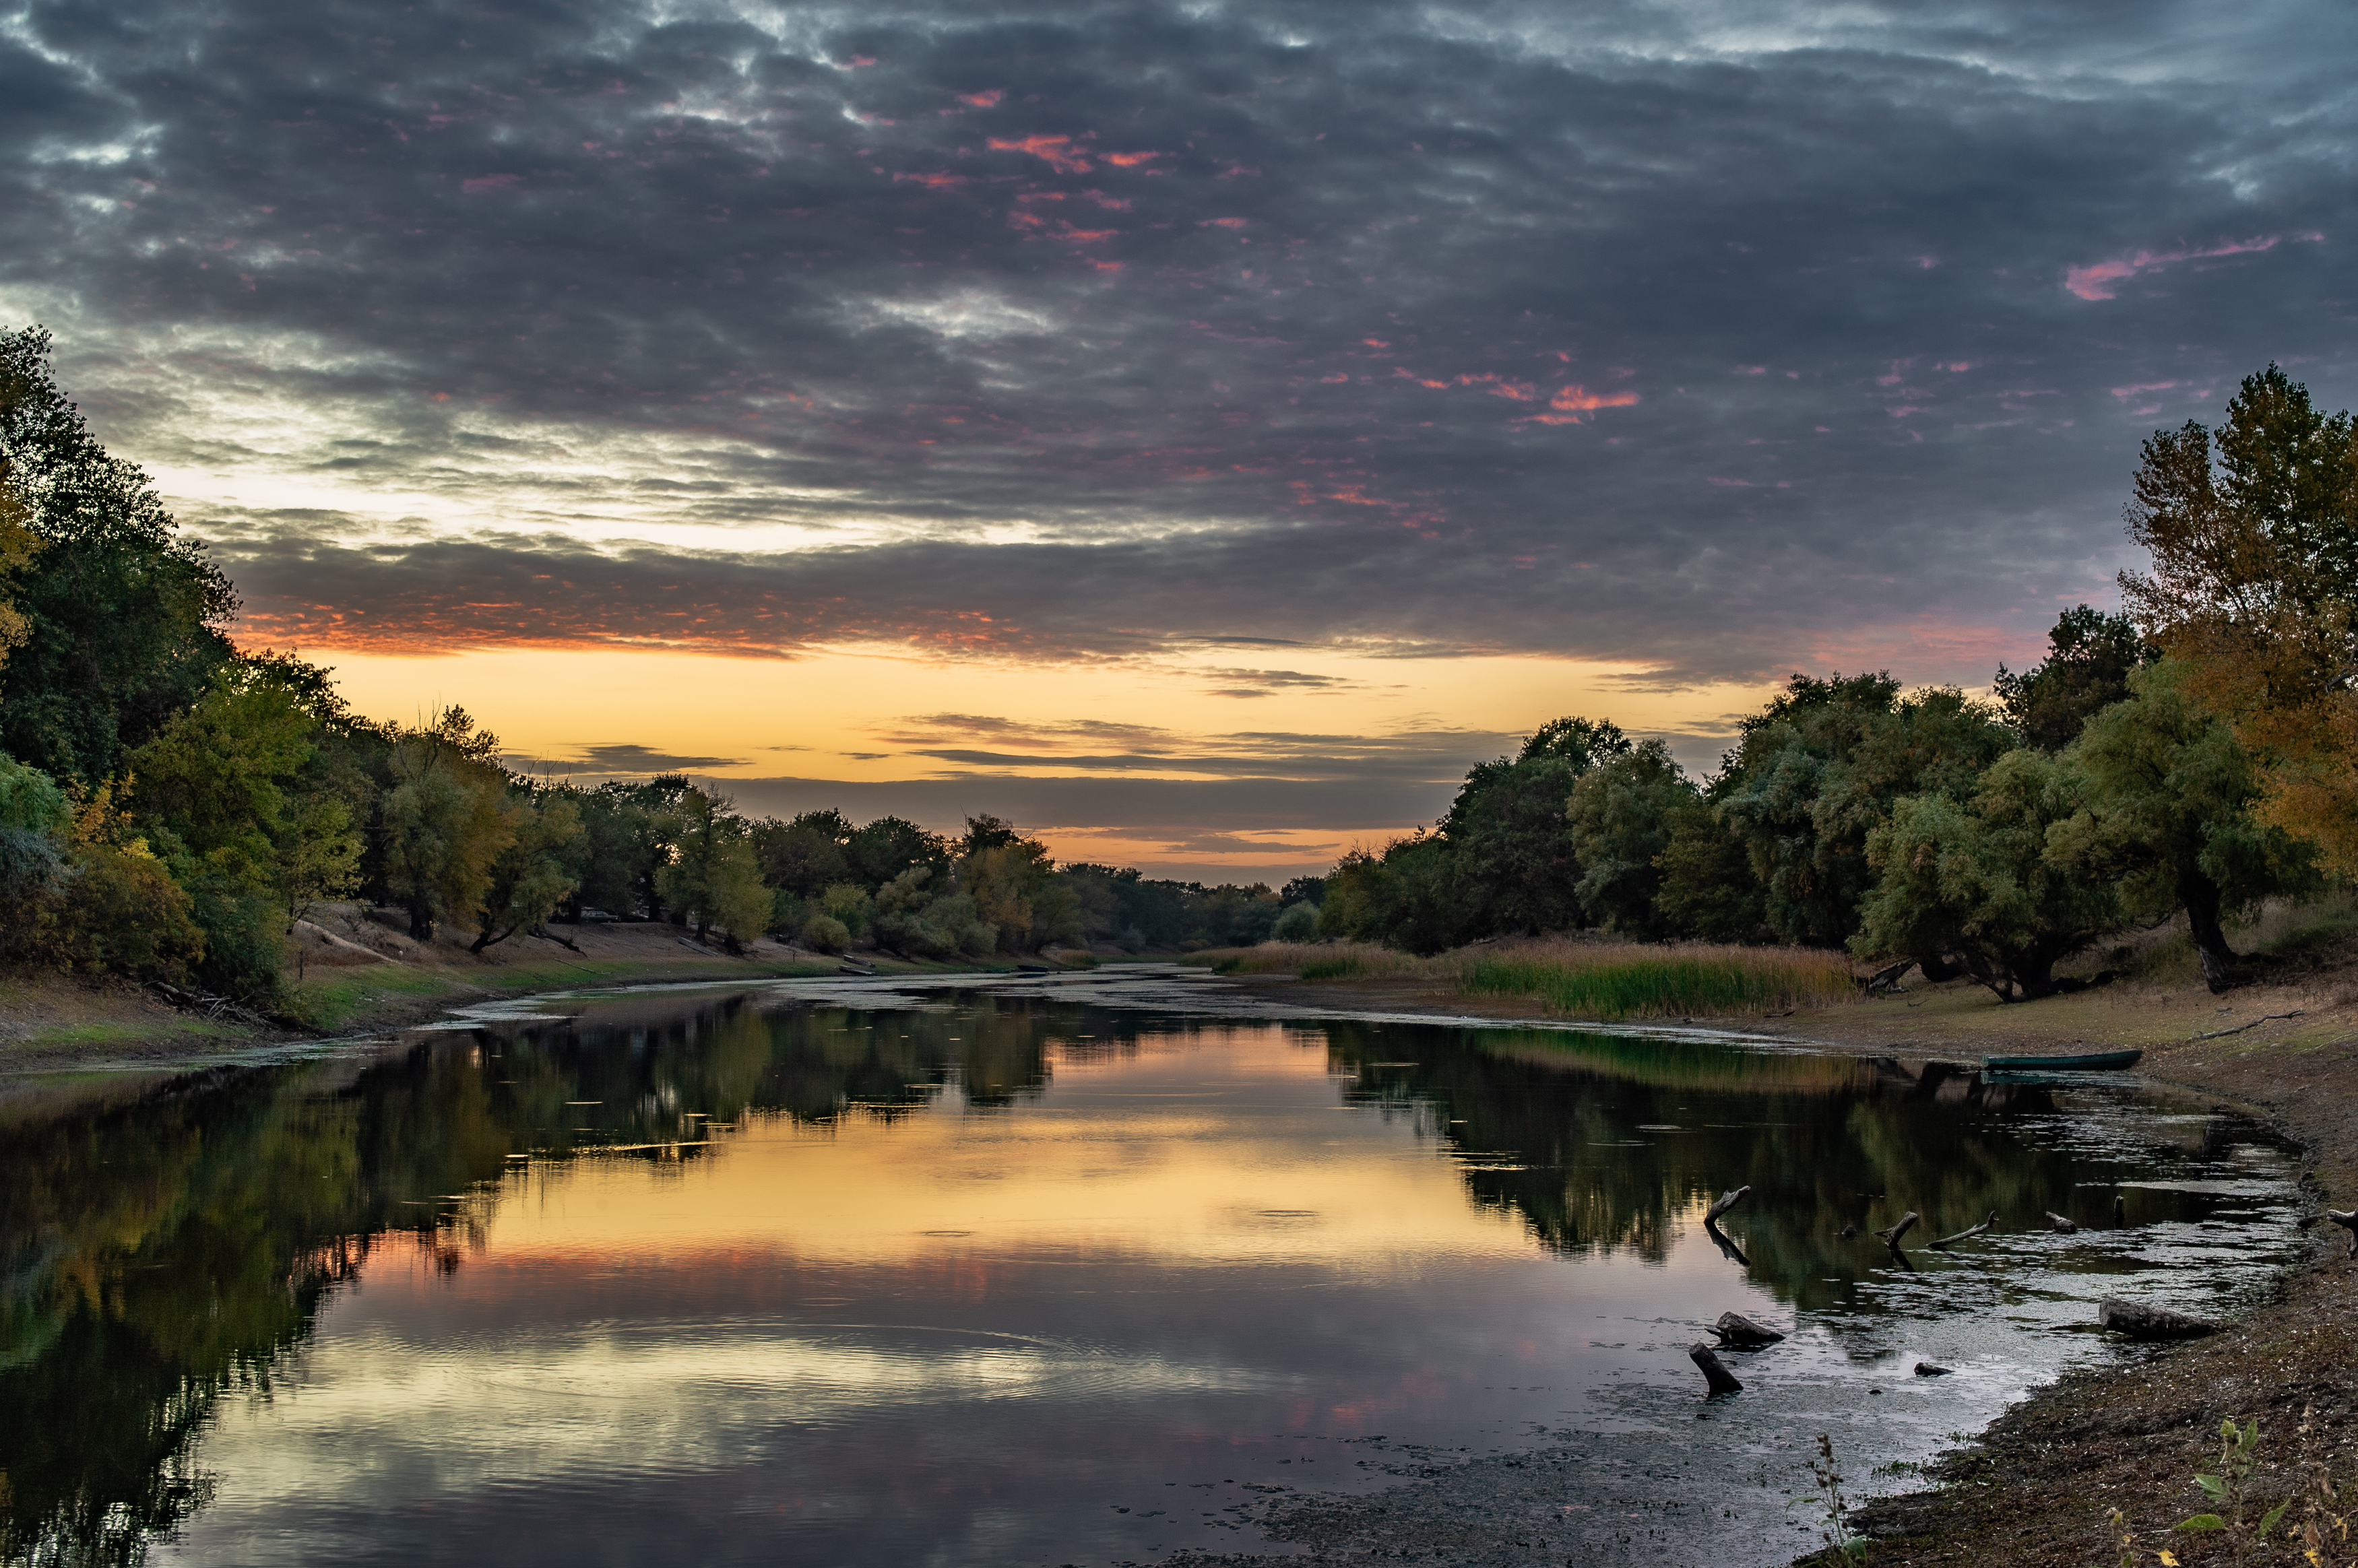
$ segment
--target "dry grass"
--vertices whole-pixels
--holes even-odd
[[[1367,943],[1279,944],[1197,954],[1221,974],[1293,974],[1306,981],[1411,979],[1446,983],[1462,995],[1528,997],[1565,1016],[1598,1019],[1724,1016],[1824,1006],[1855,998],[1855,966],[1842,954],[1812,949],[1682,944],[1647,944],[1568,937],[1484,944],[1424,958]]]

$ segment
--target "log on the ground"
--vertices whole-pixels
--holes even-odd
[[[1890,1227],[1875,1233],[1887,1246],[1896,1249],[1901,1238],[1919,1222],[1920,1217],[1914,1211],[1910,1210],[1903,1214],[1900,1219]]]
[[[1722,1194],[1707,1209],[1704,1218],[1706,1224],[1714,1223],[1734,1207],[1749,1193],[1748,1184]]]
[[[1934,1378],[1951,1375],[1952,1369],[1938,1366],[1929,1362],[1920,1361],[1914,1367],[1914,1375],[1920,1378]]]
[[[1997,1217],[1997,1212],[1993,1209],[1983,1222],[1954,1234],[1932,1241],[1930,1245],[1935,1249],[1944,1249],[1952,1243],[1983,1234],[1991,1229]]]
[[[1691,1358],[1705,1377],[1712,1395],[1739,1392],[1744,1386],[1719,1359],[1713,1346],[1697,1341],[1689,1350]]]
[[[2199,1337],[2219,1332],[2223,1325],[2162,1308],[2141,1305],[2114,1298],[2104,1298],[2098,1305],[2099,1325],[2140,1341],[2171,1340]]]
[[[2358,1259],[2358,1211],[2335,1211],[2329,1209],[2325,1211],[2326,1217],[2335,1224],[2352,1231],[2351,1256]]]
[[[1736,1348],[1757,1348],[1783,1340],[1784,1335],[1731,1311],[1722,1313],[1712,1330],[1719,1336],[1723,1346]]]
[[[2061,1234],[2075,1234],[2079,1228],[2077,1223],[2067,1217],[2050,1211],[2044,1211],[2053,1231]]]

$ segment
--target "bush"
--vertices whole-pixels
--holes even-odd
[[[70,828],[71,812],[63,792],[46,773],[17,762],[0,752],[0,828],[61,838]]]
[[[71,967],[92,971],[108,970],[142,979],[185,983],[192,967],[204,957],[205,937],[193,916],[191,900],[154,859],[110,847],[95,846],[81,852],[61,902],[58,935],[65,961]]]
[[[852,934],[843,922],[828,914],[818,914],[811,917],[804,925],[800,935],[804,944],[822,952],[841,953],[849,946]]]
[[[1320,908],[1316,903],[1299,902],[1285,908],[1279,915],[1271,931],[1271,939],[1282,942],[1301,944],[1316,940]]]
[[[271,896],[222,882],[200,881],[188,893],[193,922],[202,935],[202,953],[194,965],[194,979],[204,989],[248,1003],[268,1003],[277,1000],[286,954],[286,917],[284,910]]]

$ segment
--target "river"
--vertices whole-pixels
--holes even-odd
[[[2125,1355],[2093,1329],[2093,1301],[2110,1293],[2222,1314],[2248,1306],[2299,1252],[2294,1160],[2258,1127],[2118,1076],[2033,1086],[1683,1029],[1620,1033],[1380,1017],[1335,1018],[1253,998],[1200,971],[1140,964],[1076,977],[813,981],[542,997],[309,1058],[0,1100],[0,1470],[11,1560],[213,1564],[452,1563],[1147,1563],[1178,1552],[1262,1552],[1289,1519],[1498,1456],[1548,1455],[1563,1480],[1517,1495],[1511,1538],[1551,1563],[1613,1543],[1655,1561],[1781,1563],[1816,1541],[1804,1464],[1827,1432],[1856,1492],[1886,1488],[2043,1380]],[[1774,1348],[1728,1357],[1746,1391],[1709,1402],[1685,1349],[1726,1309],[1790,1332]],[[1925,1217],[1901,1258],[1863,1237],[1911,1208]],[[1699,1223],[1711,1195],[1750,1185],[1718,1237]],[[1997,1228],[1942,1253],[1921,1244],[1995,1212]],[[2042,1228],[2049,1208],[2083,1222],[2074,1237]]]

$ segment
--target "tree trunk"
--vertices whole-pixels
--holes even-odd
[[[1965,972],[1963,966],[1946,956],[1935,954],[1918,957],[1917,962],[1928,983],[1938,983],[1952,979]]]
[[[1733,1312],[1723,1312],[1713,1329],[1724,1346],[1736,1348],[1758,1348],[1782,1340],[1786,1336]]]
[[[2221,920],[2222,895],[2216,883],[2197,868],[2182,871],[2179,879],[2179,892],[2187,911],[2190,935],[2199,956],[2206,985],[2213,994],[2222,993],[2234,986],[2233,968],[2236,957],[2227,943]]]
[[[435,925],[429,903],[422,899],[413,899],[406,905],[409,921],[409,935],[416,941],[429,942],[433,939]]]
[[[1714,1396],[1740,1391],[1744,1385],[1721,1363],[1713,1346],[1698,1341],[1689,1350],[1691,1358],[1706,1378],[1710,1393]]]

